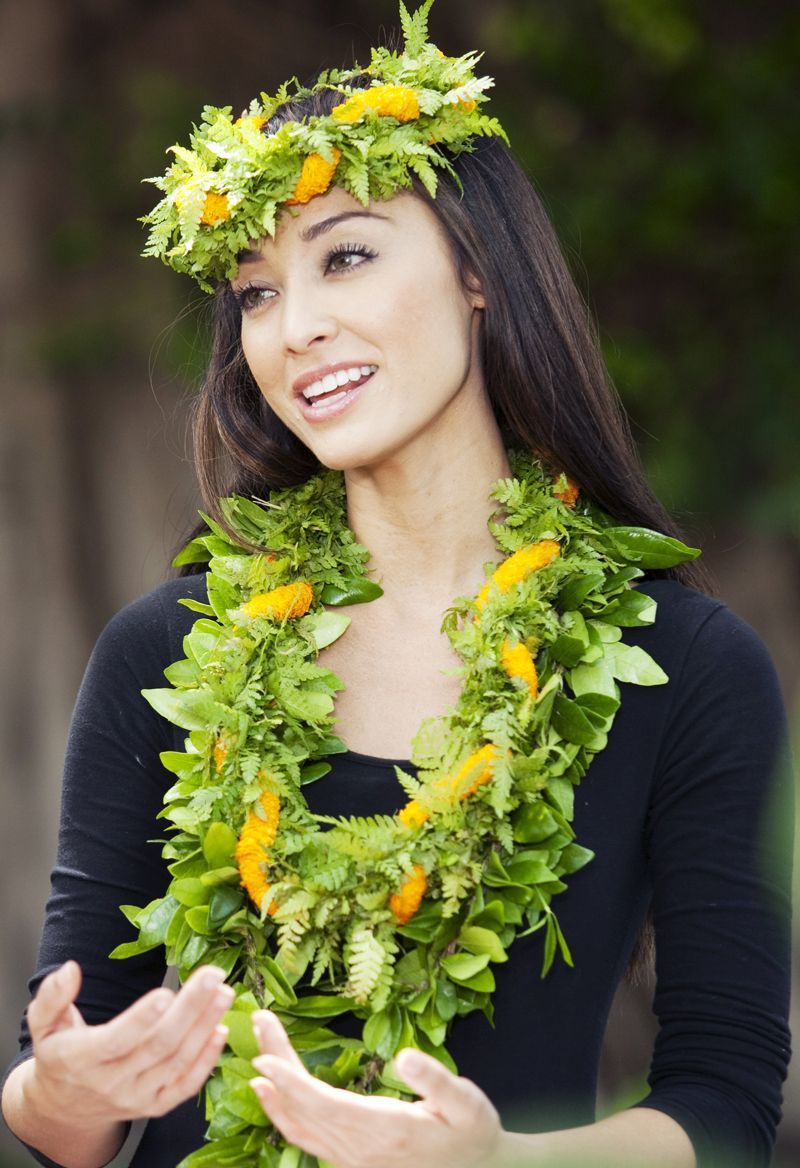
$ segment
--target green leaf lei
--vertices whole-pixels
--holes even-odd
[[[593,855],[573,838],[573,795],[594,754],[603,749],[619,703],[618,682],[661,685],[667,676],[642,649],[623,643],[621,628],[653,623],[657,604],[631,584],[647,568],[664,568],[700,554],[678,541],[647,529],[619,526],[582,496],[572,506],[567,481],[527,454],[511,451],[512,478],[496,481],[489,496],[499,504],[488,526],[506,556],[554,540],[560,553],[511,583],[487,563],[487,585],[477,598],[458,597],[444,615],[443,628],[461,661],[462,695],[448,715],[424,721],[411,747],[417,777],[395,769],[410,802],[398,815],[342,818],[311,814],[302,787],[329,771],[328,756],[347,749],[332,731],[337,677],[317,661],[319,650],[344,632],[350,620],[334,607],[372,599],[381,589],[367,577],[368,552],[347,528],[344,477],[326,470],[299,487],[274,491],[265,502],[234,496],[221,500],[222,513],[246,546],[238,546],[206,515],[209,531],[188,544],[175,563],[208,562],[208,603],[180,601],[200,615],[184,640],[185,657],[164,670],[171,687],[141,691],[155,709],[188,732],[184,752],[163,752],[160,760],[175,777],[161,814],[175,830],[163,848],[172,879],[165,896],[142,908],[121,909],[140,932],[137,940],[119,946],[111,956],[124,958],[163,945],[182,981],[201,962],[221,966],[237,995],[228,1016],[229,1043],[205,1092],[209,1141],[179,1166],[228,1165],[277,1168],[318,1163],[282,1142],[249,1086],[256,1047],[250,1015],[265,1006],[277,1012],[309,1071],[336,1087],[408,1098],[407,1087],[393,1075],[392,1057],[403,1046],[417,1046],[456,1070],[444,1043],[455,1018],[480,1010],[492,1021],[493,964],[505,962],[515,937],[542,931],[542,977],[559,954],[573,964],[550,901]],[[310,586],[306,612],[278,617],[262,600],[299,580]],[[251,862],[264,884],[259,906],[242,889],[245,827],[266,842]],[[509,667],[508,649],[521,645],[535,663],[536,682]],[[347,1014],[364,1023],[360,1039],[341,1036],[325,1022]],[[423,814],[401,818],[411,804]]]

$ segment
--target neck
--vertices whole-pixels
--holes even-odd
[[[394,609],[409,609],[421,602],[443,608],[457,596],[475,593],[484,581],[483,563],[500,558],[486,522],[497,506],[487,495],[494,480],[511,475],[508,458],[497,430],[435,456],[431,450],[403,450],[376,465],[345,471],[348,506],[348,523],[358,540],[370,550],[371,577],[380,582],[389,605]]]

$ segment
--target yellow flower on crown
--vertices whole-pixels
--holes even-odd
[[[229,217],[230,213],[229,201],[225,194],[218,194],[214,192],[208,192],[205,199],[200,222],[206,225],[212,225],[225,220]]]
[[[338,121],[351,124],[359,121],[368,110],[380,116],[389,116],[403,122],[415,120],[420,116],[419,102],[415,91],[406,87],[394,85],[373,86],[372,88],[354,94],[343,103],[333,108],[332,117]]]
[[[286,202],[291,205],[307,203],[311,198],[324,193],[328,189],[341,157],[341,151],[334,147],[332,161],[326,161],[321,154],[315,152],[305,158],[302,167],[301,173],[292,196]]]

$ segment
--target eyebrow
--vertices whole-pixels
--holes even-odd
[[[388,216],[368,211],[346,211],[318,222],[308,227],[301,232],[300,237],[304,242],[312,242],[320,236],[330,231],[335,226],[348,219],[355,218],[372,218],[392,222]],[[264,259],[261,252],[257,250],[246,249],[238,253],[237,259],[240,264],[254,263]]]

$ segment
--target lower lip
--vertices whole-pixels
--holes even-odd
[[[344,395],[329,404],[324,403],[314,406],[300,394],[298,399],[303,416],[313,422],[325,421],[337,416],[347,409],[370,385],[375,375],[373,372],[364,381],[351,388],[341,387]]]

